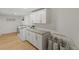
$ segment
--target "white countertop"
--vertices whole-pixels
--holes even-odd
[[[48,31],[38,29],[34,28],[36,29],[27,28],[25,29],[36,33],[41,34],[41,35],[46,33],[50,31]]]

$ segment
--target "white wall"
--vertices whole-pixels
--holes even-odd
[[[12,16],[0,16],[0,34],[4,34],[14,32],[16,32],[16,29],[19,24],[20,26],[21,18],[20,17]],[[14,19],[16,20],[13,21],[8,21],[7,18]]]
[[[57,26],[58,24],[57,28],[58,32],[60,32],[64,34],[65,34],[73,39],[77,47],[79,48],[79,9],[77,9],[73,8],[75,9],[69,9],[65,8],[67,9],[58,9],[57,14],[58,14],[57,19],[58,17],[57,22]]]

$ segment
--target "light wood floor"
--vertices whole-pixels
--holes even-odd
[[[16,33],[12,33],[12,34],[1,35],[0,38],[0,50],[36,50],[36,48],[34,47],[26,41],[24,42],[23,42],[18,38]]]

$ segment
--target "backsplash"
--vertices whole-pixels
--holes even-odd
[[[54,24],[55,25],[47,24],[33,24],[37,27],[47,29],[56,31],[56,25]]]

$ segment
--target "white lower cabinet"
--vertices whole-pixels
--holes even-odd
[[[30,32],[30,39],[29,39],[32,44],[35,45],[36,44],[35,39],[35,33],[34,32]]]
[[[42,49],[42,36],[38,34],[38,36],[36,33],[36,40],[35,38],[36,42],[36,47],[39,47],[37,48]]]
[[[29,31],[26,30],[25,33],[26,31],[26,40],[29,41],[30,41],[29,38],[30,34],[29,36]]]
[[[23,41],[27,40],[26,39],[26,37],[25,34],[26,34],[25,31],[27,30],[23,29],[20,29],[19,38]]]
[[[42,35],[28,30],[26,30],[26,40],[28,41],[36,47],[41,50],[45,50],[46,48],[46,46],[47,42],[46,44],[47,38],[43,36],[45,36],[46,35]]]

